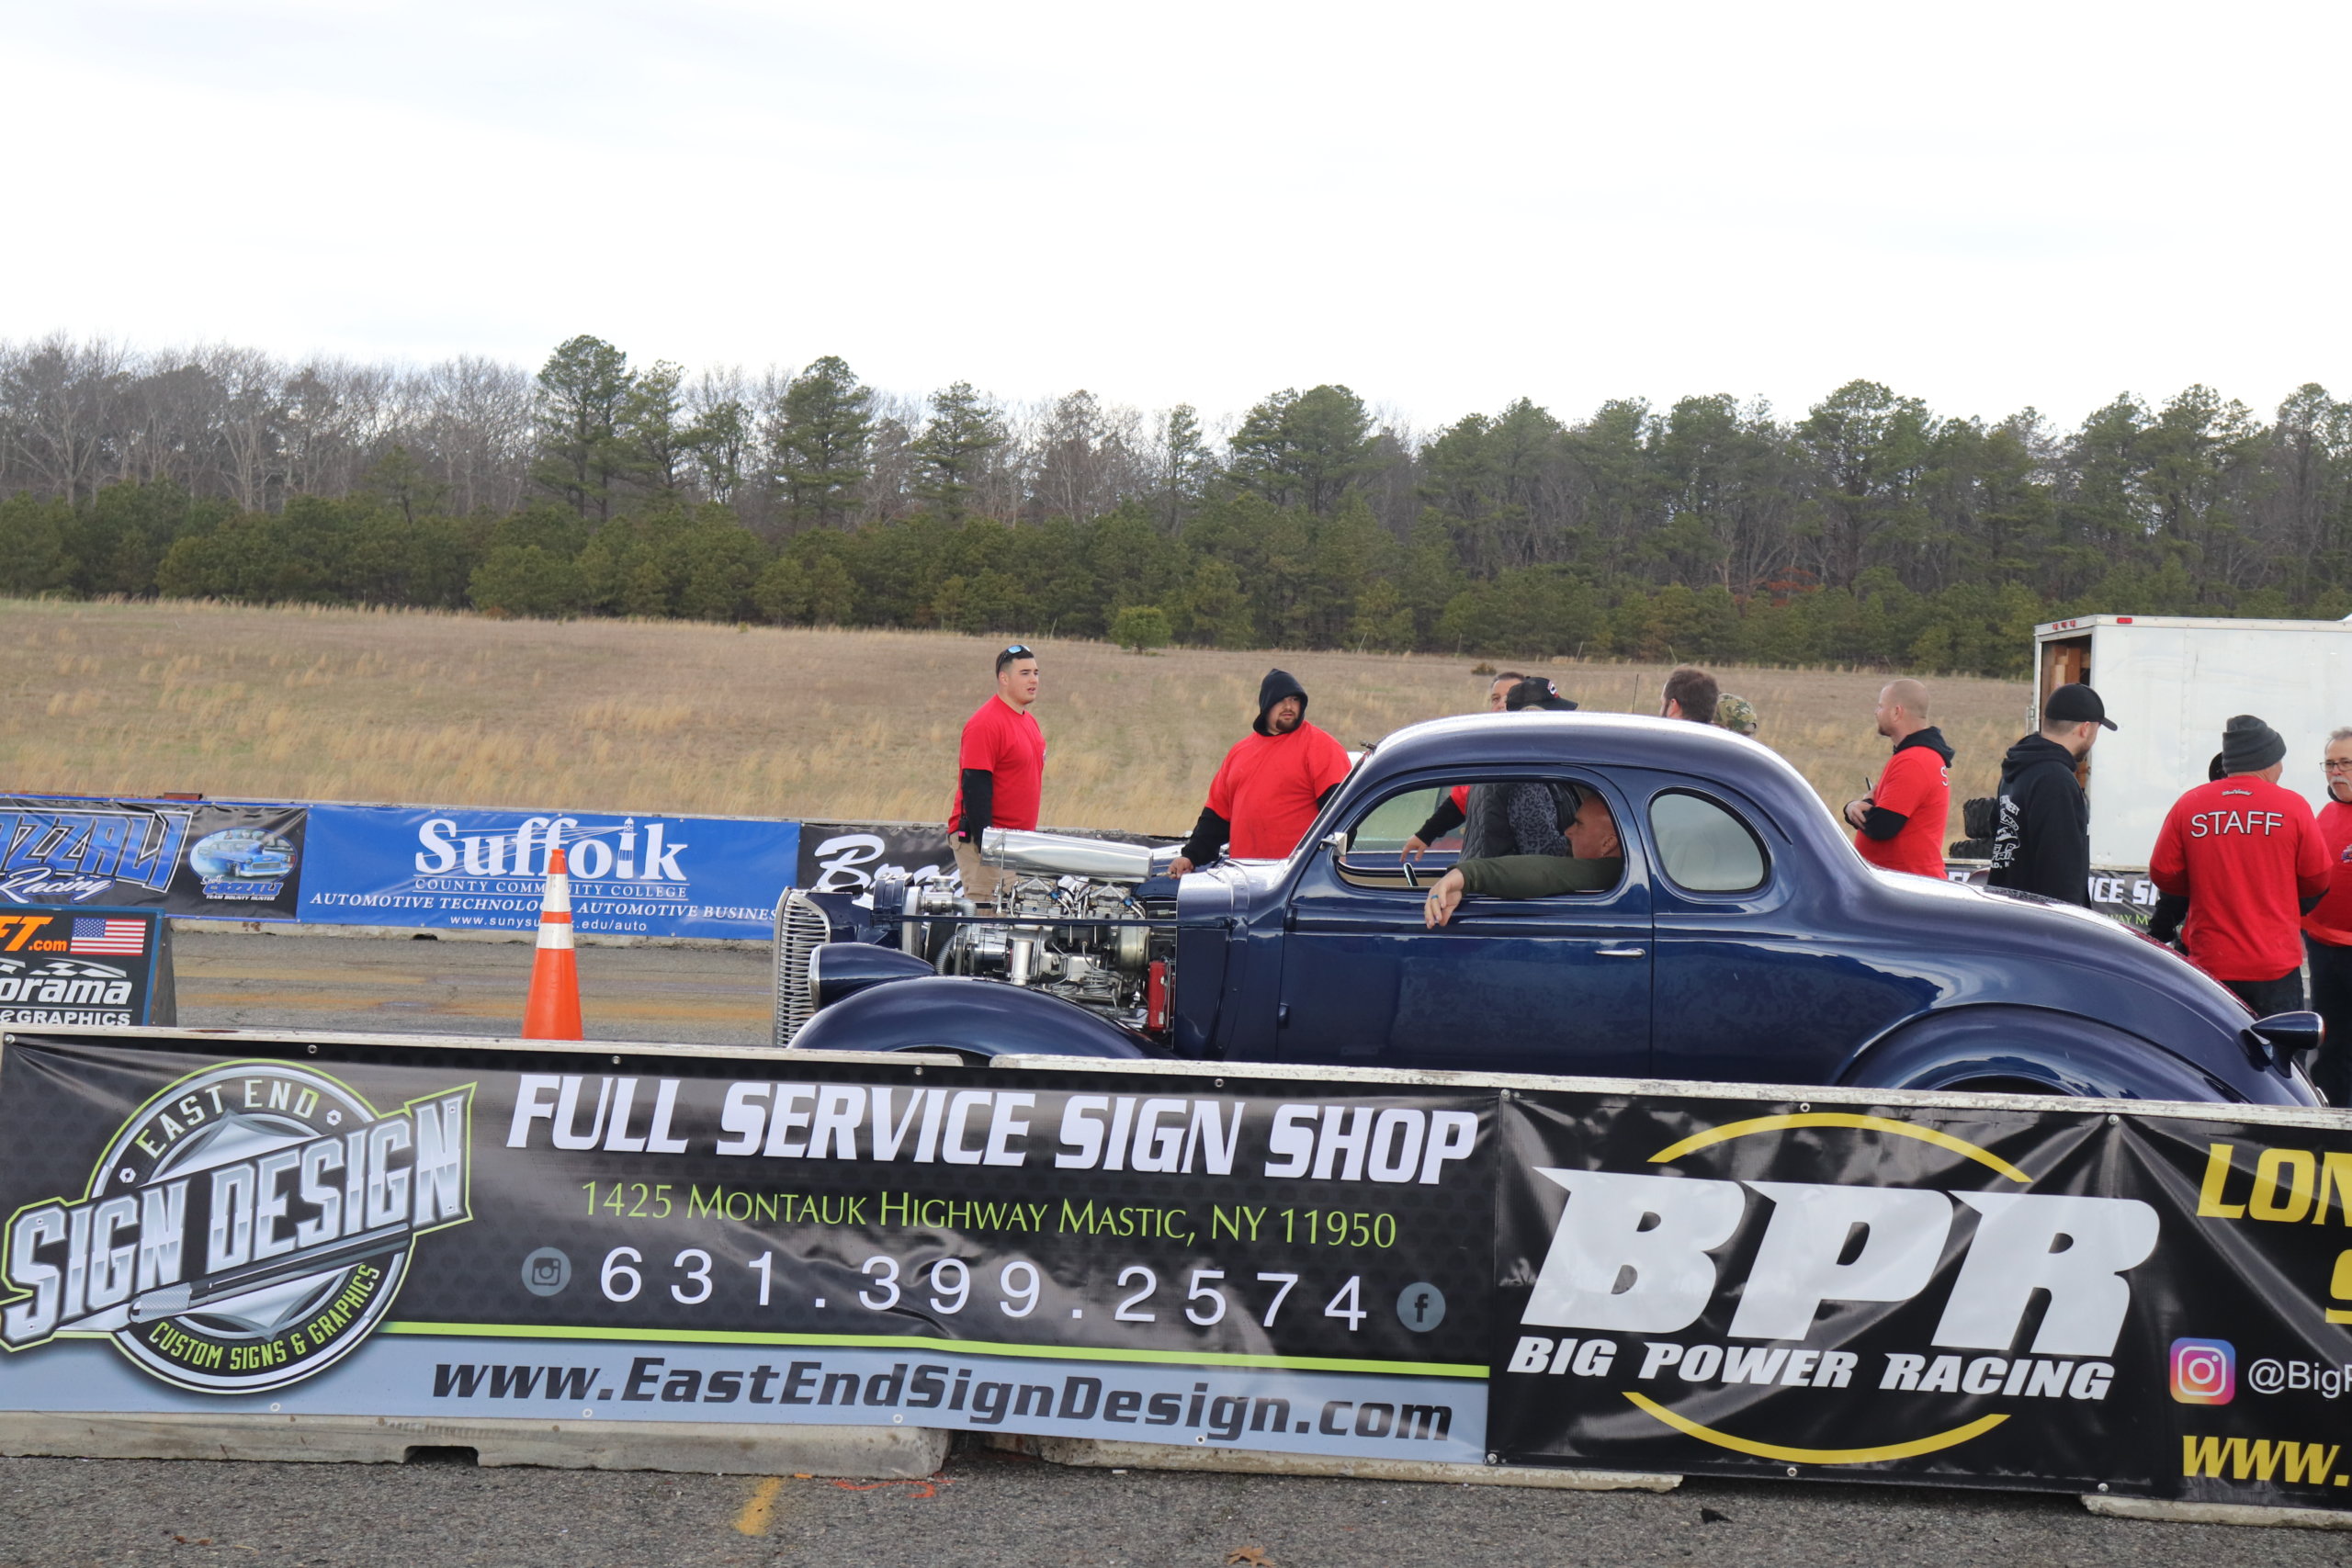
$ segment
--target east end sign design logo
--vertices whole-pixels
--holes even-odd
[[[1613,1340],[1528,1334],[1520,1337],[1508,1371],[1623,1378],[1639,1384],[1673,1376],[1701,1394],[1743,1383],[1843,1390],[1854,1384],[1901,1393],[2103,1400],[2113,1380],[2112,1354],[2131,1302],[2125,1272],[2150,1258],[2158,1240],[2158,1213],[2140,1200],[1654,1176],[1533,1168],[1570,1195],[1521,1321],[1527,1327],[1675,1337],[1697,1322],[1727,1284],[1740,1288],[1724,1345],[1653,1338],[1639,1347],[1639,1366],[1619,1366]],[[1915,1351],[1857,1351],[1803,1347],[1826,1303],[1905,1303],[1931,1283],[1961,1204],[1976,1213],[1976,1228],[1929,1343]],[[1963,1444],[2009,1419],[2000,1412],[1908,1440],[1842,1449],[1794,1447],[1742,1437],[1697,1421],[1635,1388],[1623,1396],[1655,1419],[1693,1438],[1746,1455],[1793,1463],[1849,1464],[1907,1459]],[[1841,1128],[1918,1139],[1982,1164],[2019,1187],[2031,1179],[2010,1162],[1952,1134],[1886,1118],[1842,1111],[1754,1118],[1697,1134],[1650,1156],[1660,1166],[1736,1138],[1808,1128]],[[1755,1198],[1772,1207],[1746,1280],[1724,1280],[1711,1252],[1733,1238]],[[2009,1355],[2038,1291],[2049,1302],[2027,1355]]]
[[[0,1272],[16,1293],[0,1315],[0,1346],[17,1352],[62,1337],[107,1337],[143,1371],[183,1389],[232,1395],[277,1389],[318,1374],[359,1346],[391,1306],[417,1235],[469,1220],[469,1127],[473,1085],[441,1091],[383,1115],[348,1087],[307,1067],[248,1061],[210,1067],[172,1083],[127,1121],[98,1160],[84,1197],[30,1203],[9,1219]]]

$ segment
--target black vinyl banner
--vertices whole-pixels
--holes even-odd
[[[2352,1118],[2323,1129],[2110,1113],[1886,1107],[1874,1111],[1718,1100],[1510,1092],[1501,1100],[1496,1359],[1489,1442],[1505,1462],[2000,1485],[2196,1500],[2342,1508],[2351,1503]]]
[[[0,905],[56,907],[95,905],[160,908],[175,916],[291,920],[297,917],[306,810],[300,807],[188,801],[0,796]]]
[[[810,892],[850,893],[861,903],[869,903],[873,881],[886,874],[901,874],[915,882],[960,880],[951,840],[944,825],[914,823],[851,824],[808,821],[800,824],[797,886]],[[1165,845],[1176,840],[1092,829],[1047,829],[1047,832],[1124,843]]]
[[[898,874],[920,882],[956,879],[958,874],[946,829],[944,825],[904,823],[868,824],[803,822],[800,830],[796,886],[808,891],[853,894],[862,902],[869,902],[873,881],[885,874]]]
[[[902,1425],[1378,1458],[1974,1485],[2344,1509],[2352,1490],[2352,1117],[1921,1104],[1820,1106],[1701,1093],[1511,1089],[1213,1066],[1023,1068],[767,1054],[89,1034],[10,1028],[0,1047],[0,1410]]]
[[[156,910],[78,907],[57,910],[0,907],[0,1025],[122,1027],[175,1022],[175,1007],[169,964],[167,918]]]
[[[105,1041],[12,1032],[0,1063],[0,1212],[6,1212],[0,1409],[261,1409],[346,1414],[903,1424],[1478,1463],[1486,1450],[1494,1093],[1196,1075],[996,1071],[939,1065],[253,1043],[228,1061],[187,1040]]]

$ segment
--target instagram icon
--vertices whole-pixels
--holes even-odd
[[[2194,1404],[2226,1404],[2234,1397],[2236,1377],[2234,1348],[2229,1341],[2183,1337],[2173,1342],[2170,1354],[2170,1393],[2177,1402]]]

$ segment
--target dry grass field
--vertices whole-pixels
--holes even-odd
[[[942,634],[728,627],[665,622],[533,622],[429,613],[0,601],[0,792],[146,793],[893,820],[938,818],[947,807],[959,724],[989,691],[993,640]],[[1050,742],[1045,816],[1048,824],[1180,832],[1190,827],[1220,756],[1250,722],[1261,673],[1279,662],[1310,689],[1312,719],[1351,745],[1421,719],[1476,708],[1486,690],[1467,659],[1371,654],[1174,650],[1142,658],[1098,643],[1046,643],[1039,716]],[[1719,671],[1725,687],[1756,704],[1763,739],[1794,761],[1829,800],[1850,798],[1886,756],[1870,719],[1881,673],[1744,668]],[[1938,720],[1957,749],[1955,798],[1989,793],[2002,750],[2023,729],[2025,683],[1953,678],[1933,682]],[[1654,712],[1663,666],[1547,660],[1539,667],[1589,709]]]

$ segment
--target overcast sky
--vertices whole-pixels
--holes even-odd
[[[1551,4],[1515,6],[970,4],[792,5],[718,0],[230,4],[0,0],[8,224],[0,232],[0,337],[98,333],[146,346],[209,340],[417,362],[472,351],[537,366],[560,338],[593,332],[643,359],[791,366],[837,352],[874,384],[918,393],[959,378],[1015,400],[1089,388],[1109,400],[1235,412],[1277,387],[1339,380],[1427,427],[1525,394],[1572,418],[1606,398],[1726,391],[1796,411],[1853,377],[1882,379],[1949,412],[1998,416],[2030,403],[2065,423],[2126,389],[2159,400],[2199,380],[2267,412],[2308,379],[2350,396],[2343,108],[2352,9],[2343,4]]]

